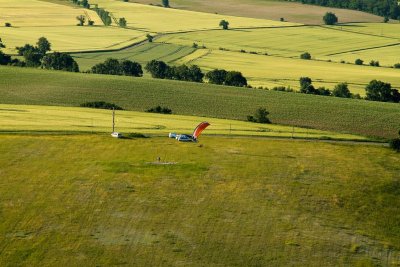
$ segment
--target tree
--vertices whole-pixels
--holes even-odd
[[[143,76],[143,72],[142,67],[139,63],[128,60],[125,60],[121,62],[121,67],[123,75],[130,76],[138,77],[142,77]]]
[[[323,20],[326,25],[333,25],[337,23],[338,22],[338,18],[335,14],[331,12],[328,12],[324,15]]]
[[[258,108],[256,111],[254,116],[247,116],[247,120],[252,122],[263,123],[271,123],[271,122],[267,116],[269,115],[269,112],[264,108]]]
[[[127,26],[127,22],[125,18],[120,18],[119,21],[119,26],[122,27],[126,27]]]
[[[89,8],[90,6],[88,2],[88,0],[81,0],[80,4],[85,8]]]
[[[40,37],[37,43],[38,52],[45,56],[46,52],[51,51],[51,43],[44,37]]]
[[[301,60],[302,59],[309,60],[311,59],[311,54],[307,52],[306,52],[300,55]]]
[[[170,7],[169,2],[169,0],[162,0],[162,3],[163,7],[168,8]]]
[[[117,75],[122,75],[122,69],[120,64],[118,60],[117,59],[109,58],[105,60],[104,63],[100,63],[93,66],[91,70],[93,74],[94,73],[100,74]]]
[[[146,37],[148,41],[148,42],[152,43],[154,38],[152,35],[148,34],[147,33]]]
[[[247,79],[243,76],[241,72],[235,71],[231,71],[227,73],[225,81],[225,85],[231,86],[242,87],[247,86]]]
[[[7,64],[11,63],[11,56],[7,55],[1,51],[0,52],[0,65],[9,65]]]
[[[355,62],[356,65],[363,65],[364,61],[360,59],[356,59]]]
[[[374,66],[379,67],[380,65],[379,61],[377,61],[371,60],[369,64],[371,65],[369,66]]]
[[[300,91],[301,93],[310,94],[316,94],[317,92],[313,85],[312,86],[312,82],[311,78],[307,77],[301,77],[299,81],[300,81]]]
[[[332,95],[336,97],[349,98],[351,98],[352,94],[351,94],[349,89],[348,88],[348,84],[346,83],[340,83],[336,85],[333,90]]]
[[[224,30],[228,30],[229,28],[229,22],[225,20],[221,20],[219,24],[219,26],[223,28]]]
[[[320,87],[316,89],[315,94],[323,96],[331,96],[332,94],[332,92],[328,89],[324,87]]]
[[[372,80],[366,87],[366,99],[368,100],[385,102],[392,101],[393,99],[391,84],[376,80]]]
[[[79,67],[76,61],[68,54],[64,53],[54,52],[55,53],[45,55],[42,60],[42,66],[46,69],[60,70],[74,72],[79,72]]]
[[[208,79],[209,83],[214,84],[222,85],[225,83],[226,77],[228,73],[226,70],[220,69],[222,70],[216,69],[215,70],[208,72],[205,77]]]
[[[79,23],[78,26],[83,26],[86,20],[86,17],[84,15],[80,15],[75,18],[77,19]]]
[[[148,62],[145,67],[145,70],[149,72],[153,78],[156,78],[165,79],[169,70],[169,67],[165,62],[161,61],[153,60],[149,62]]]

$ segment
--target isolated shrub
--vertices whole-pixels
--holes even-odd
[[[221,20],[219,24],[219,26],[223,28],[224,30],[228,30],[229,28],[229,22],[225,20]]]
[[[120,18],[118,23],[120,27],[126,27],[127,26],[127,22],[125,18],[121,17],[123,18]]]
[[[391,148],[397,152],[400,152],[400,138],[397,138],[390,140],[389,144],[390,148]]]
[[[332,95],[336,97],[349,98],[351,98],[352,95],[349,89],[348,88],[348,84],[346,83],[338,83],[334,88],[332,92]]]
[[[326,25],[333,25],[337,23],[338,22],[338,18],[335,14],[331,12],[327,12],[323,17],[323,20]]]
[[[355,62],[356,65],[363,65],[364,61],[360,59],[356,59]]]
[[[255,113],[256,114],[247,116],[247,120],[251,122],[264,123],[271,123],[271,122],[267,116],[269,115],[269,112],[264,108],[258,108]]]
[[[146,37],[148,41],[148,42],[152,43],[154,38],[152,35],[148,34],[147,33]]]
[[[282,16],[280,19],[281,22],[284,22],[285,20]]]
[[[306,52],[300,55],[301,60],[302,59],[309,60],[311,59],[311,54],[307,52]]]
[[[91,20],[88,20],[88,26],[93,26],[95,22]]]
[[[123,110],[123,108],[115,104],[106,102],[104,101],[96,101],[92,102],[86,102],[82,104],[80,104],[80,107],[96,108],[99,109],[106,109],[113,110],[111,109],[119,110]]]
[[[76,61],[68,54],[64,53],[55,52],[51,54],[49,54],[44,56],[42,60],[42,67],[46,69],[60,70],[74,72],[79,72],[79,67]]]
[[[166,107],[156,106],[156,107],[148,109],[147,111],[146,109],[146,112],[153,113],[168,114],[172,114],[172,110]]]
[[[396,65],[395,63],[393,67],[396,68],[400,68],[400,63],[396,63]]]
[[[379,61],[377,61],[371,60],[369,64],[370,66],[374,66],[379,67],[380,65]]]
[[[7,22],[5,23],[5,27],[11,27],[12,26],[11,23]]]
[[[169,0],[162,0],[162,3],[163,7],[168,8],[170,7],[169,2]]]
[[[86,20],[86,17],[84,15],[80,15],[75,18],[77,19],[79,23],[76,25],[80,26],[83,26]]]

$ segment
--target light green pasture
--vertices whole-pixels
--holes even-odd
[[[196,50],[194,48],[185,46],[177,45],[165,45],[157,43],[148,43],[143,45],[138,46],[111,53],[107,52],[90,53],[74,54],[73,56],[80,66],[81,70],[86,70],[91,68],[92,66],[105,60],[110,57],[118,59],[127,59],[135,61],[145,65],[149,61],[154,59],[161,60],[170,64],[181,58],[190,54]]]
[[[223,48],[236,51],[244,50],[250,52],[267,53],[271,55],[275,55],[298,58],[302,53],[307,52],[311,53],[312,57],[317,59],[332,54],[386,45],[398,43],[398,40],[394,40],[390,38],[366,35],[316,26],[307,26],[305,27],[292,27],[280,28],[258,29],[244,29],[194,32],[190,33],[166,35],[156,41],[192,46],[193,43],[204,45],[208,48],[215,49]]]
[[[309,129],[294,127],[271,124],[260,124],[241,121],[190,116],[157,114],[128,111],[116,111],[116,130],[125,133],[136,132],[140,133],[162,135],[166,136],[171,132],[191,134],[194,128],[202,121],[208,121],[211,125],[205,130],[205,134],[219,135],[246,136],[264,136],[287,137],[308,138],[323,138],[338,139],[367,140],[367,138],[362,136]],[[98,109],[67,107],[37,106],[21,105],[10,105],[0,104],[0,131],[7,132],[53,132],[91,132],[95,133],[100,132],[112,132],[112,111]]]

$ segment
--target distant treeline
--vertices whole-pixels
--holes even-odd
[[[358,10],[389,18],[394,19],[400,19],[400,7],[397,0],[293,0],[305,4],[310,4],[324,6],[332,7],[349,9]]]

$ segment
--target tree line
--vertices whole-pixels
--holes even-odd
[[[324,6],[332,7],[349,9],[358,10],[370,13],[387,18],[396,19],[400,19],[400,7],[397,0],[296,0],[294,1],[301,2],[304,4],[310,4]]]

